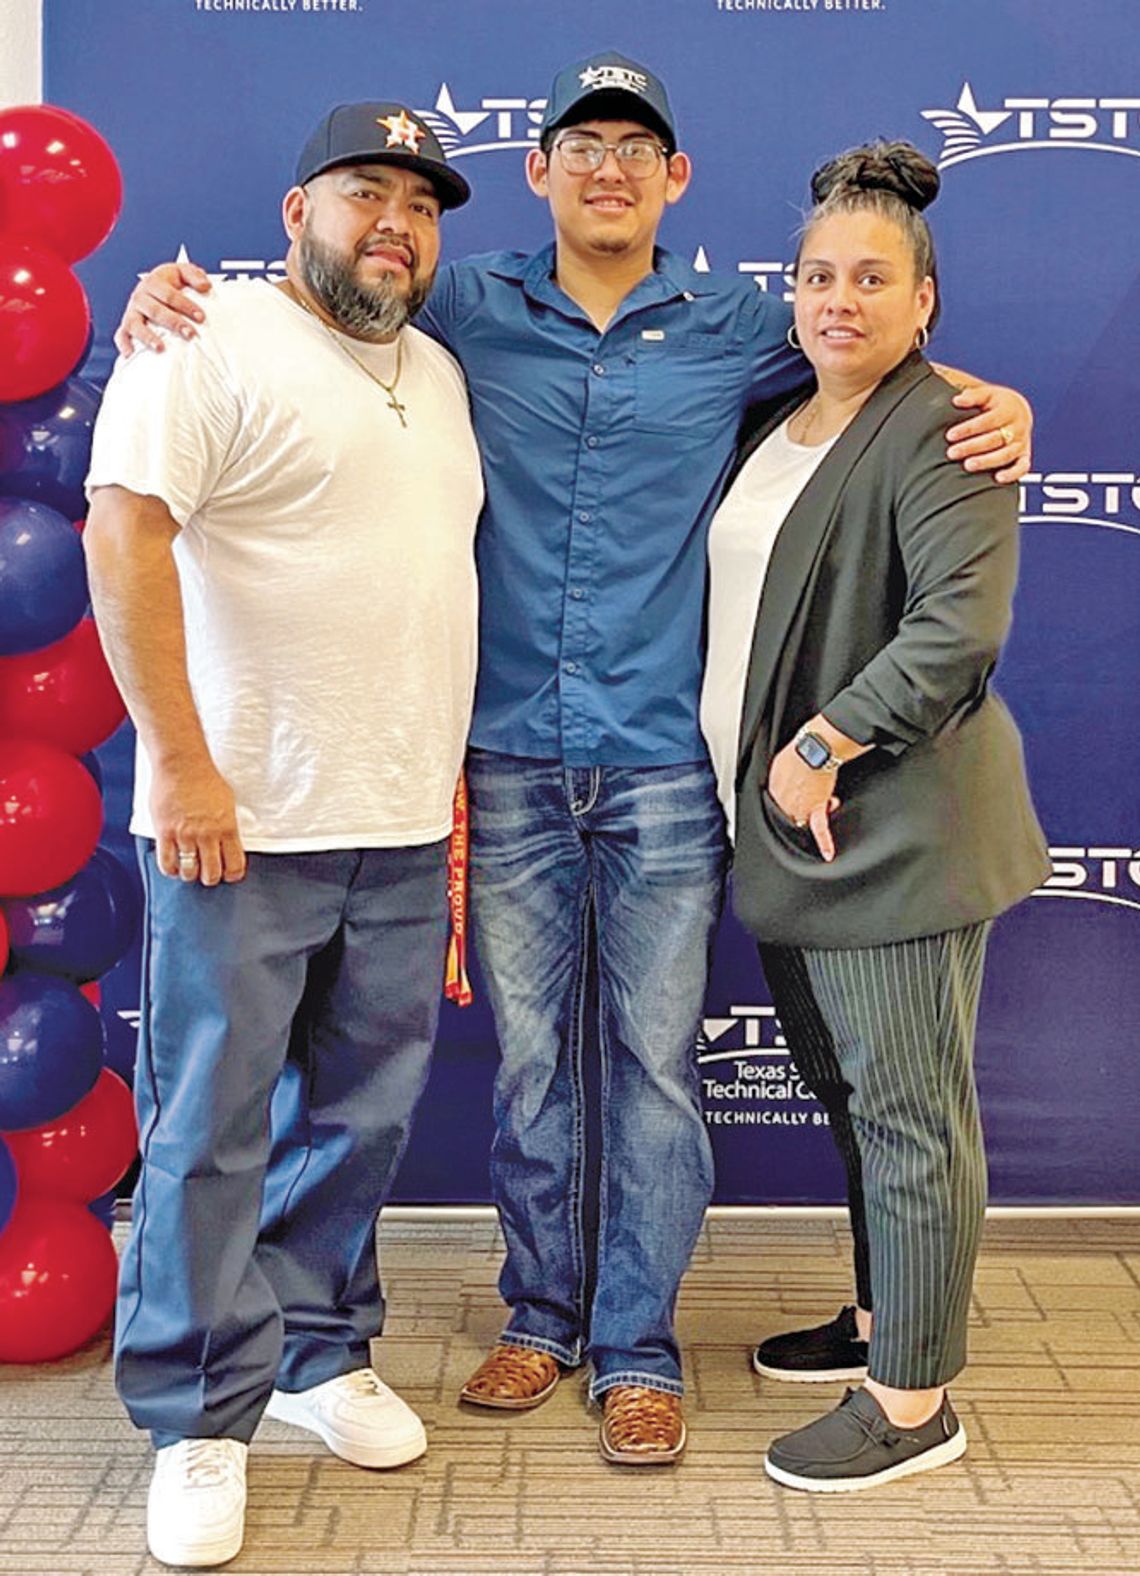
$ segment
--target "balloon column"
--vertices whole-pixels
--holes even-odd
[[[87,351],[91,325],[86,295],[70,265],[103,242],[119,214],[121,183],[115,159],[100,135],[80,118],[52,106],[0,110],[0,971],[0,1363],[49,1360],[78,1348],[104,1324],[113,1302],[117,1260],[106,1223],[105,1196],[131,1163],[137,1138],[129,1090],[105,1064],[95,981],[125,953],[138,923],[138,904],[128,872],[99,843],[103,801],[91,763],[78,759],[113,733],[125,714],[90,617],[79,520],[98,392],[72,373]]]

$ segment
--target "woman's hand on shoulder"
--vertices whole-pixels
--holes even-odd
[[[205,321],[205,313],[195,300],[184,292],[188,289],[206,295],[211,289],[210,279],[203,269],[188,261],[162,263],[142,276],[132,292],[114,336],[114,342],[120,354],[125,358],[141,347],[160,352],[164,349],[164,339],[156,330],[161,327],[188,339],[195,337],[197,331],[193,324]]]

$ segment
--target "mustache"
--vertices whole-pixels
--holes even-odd
[[[412,239],[407,233],[386,230],[372,233],[357,245],[356,252],[357,257],[362,257],[374,250],[382,250],[395,252],[400,255],[408,268],[414,273],[418,272],[419,262],[418,252]]]

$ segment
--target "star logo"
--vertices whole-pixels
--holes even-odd
[[[967,116],[978,126],[983,136],[987,136],[1010,118],[1011,111],[983,111],[978,107],[974,93],[970,84],[965,82],[957,104],[958,111]]]
[[[488,118],[489,110],[473,111],[461,111],[456,108],[449,86],[445,81],[441,86],[435,105],[437,111],[451,120],[462,136],[466,136]]]
[[[1009,110],[986,111],[979,108],[971,84],[965,82],[955,109],[931,109],[921,111],[922,116],[936,126],[943,136],[944,142],[939,167],[973,155],[980,150],[984,139],[1011,118]]]
[[[399,114],[377,119],[377,124],[384,127],[388,133],[386,148],[406,147],[414,154],[419,154],[420,145],[425,133],[402,109]]]

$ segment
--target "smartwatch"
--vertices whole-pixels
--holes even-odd
[[[837,771],[844,763],[840,758],[834,755],[826,741],[818,734],[803,726],[792,741],[795,752],[810,769],[817,771]]]

